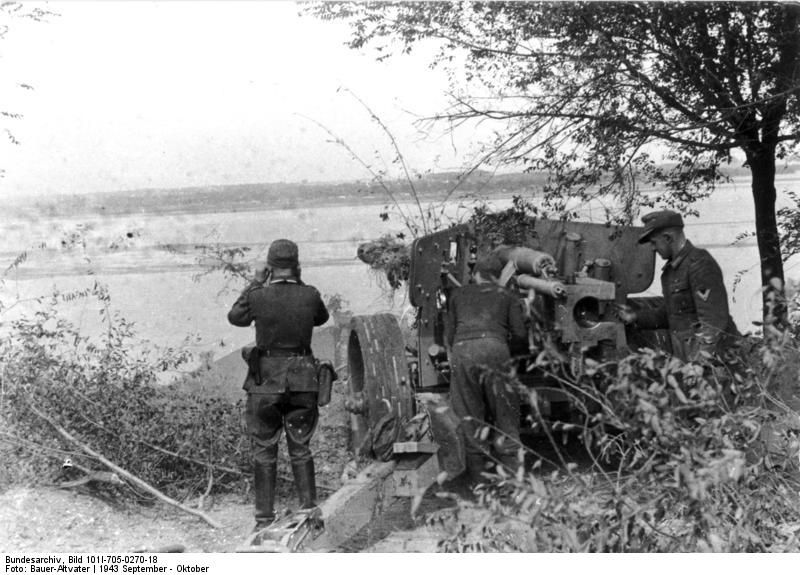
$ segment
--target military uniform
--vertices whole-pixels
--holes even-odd
[[[682,248],[662,269],[661,281],[664,304],[659,308],[638,310],[636,326],[645,329],[669,329],[673,355],[685,361],[700,359],[699,352],[703,351],[720,356],[738,331],[729,312],[727,294],[720,267],[708,251],[694,246],[687,239]],[[677,217],[674,221],[682,223],[679,215],[667,211],[655,213],[656,217]],[[643,242],[658,228],[652,224],[639,241]]]
[[[476,481],[485,467],[486,455],[491,451],[488,441],[480,438],[479,428],[487,422],[497,429],[493,434],[492,446],[500,462],[512,469],[516,469],[516,453],[519,447],[520,406],[517,392],[504,375],[510,366],[509,340],[514,339],[525,339],[527,335],[521,302],[506,290],[493,284],[469,284],[454,290],[449,305],[451,383],[450,398],[453,410],[461,422],[459,428],[464,440],[467,468],[471,478]]]
[[[301,507],[310,508],[316,504],[316,493],[313,458],[309,446],[318,419],[316,366],[311,348],[312,329],[327,322],[329,314],[316,288],[306,285],[296,277],[272,280],[266,285],[254,282],[244,290],[229,312],[228,319],[233,325],[245,327],[255,322],[257,346],[250,351],[248,376],[244,386],[247,396],[245,417],[253,448],[257,526],[262,526],[274,520],[274,495],[277,472],[278,445],[282,430],[286,430],[288,450]],[[297,258],[295,245],[293,259],[271,258],[276,267],[292,267]],[[289,245],[288,252],[291,257],[292,249]]]

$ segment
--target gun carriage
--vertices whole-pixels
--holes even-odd
[[[528,388],[536,389],[541,413],[561,418],[570,418],[569,394],[543,370],[535,367],[536,358],[546,344],[563,359],[563,368],[574,375],[580,372],[586,358],[602,361],[622,356],[632,348],[646,346],[663,348],[670,344],[664,333],[637,331],[619,322],[613,304],[629,303],[633,308],[657,305],[661,297],[630,297],[646,291],[654,281],[655,253],[649,245],[637,243],[643,227],[616,227],[603,224],[535,219],[525,240],[515,245],[496,246],[473,224],[462,224],[416,239],[411,246],[408,297],[416,312],[414,330],[404,332],[396,315],[386,313],[356,316],[352,320],[348,342],[348,410],[351,414],[352,445],[357,449],[389,413],[405,421],[414,416],[420,404],[439,404],[446,396],[450,381],[447,344],[448,336],[447,302],[453,289],[469,281],[471,270],[480,254],[494,249],[507,265],[502,280],[524,300],[530,309],[529,347],[513,350],[520,381]],[[556,266],[545,275],[536,267],[549,256]]]

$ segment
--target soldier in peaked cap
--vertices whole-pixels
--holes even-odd
[[[659,308],[634,311],[628,306],[620,306],[619,316],[626,323],[634,323],[643,329],[669,329],[673,355],[686,361],[699,359],[699,352],[704,351],[720,356],[732,337],[739,334],[729,311],[727,295],[720,267],[708,251],[694,246],[684,235],[682,215],[670,210],[663,210],[647,214],[642,218],[645,228],[639,239],[639,243],[649,242],[655,250],[666,262],[662,270],[661,280],[664,302]]]
[[[255,322],[256,344],[247,358],[250,369],[244,388],[247,393],[246,424],[252,441],[255,478],[255,513],[257,530],[267,526],[275,520],[274,506],[278,450],[282,429],[286,431],[288,449],[297,492],[302,509],[316,506],[316,492],[314,463],[309,444],[318,420],[317,396],[319,389],[311,343],[313,328],[324,324],[330,317],[317,289],[300,281],[298,245],[288,239],[278,239],[270,244],[266,265],[257,267],[255,278],[235,302],[228,314],[229,323],[245,328]]]

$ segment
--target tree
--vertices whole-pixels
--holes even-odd
[[[688,212],[693,201],[710,194],[725,175],[720,169],[742,155],[751,175],[757,239],[767,319],[770,287],[785,278],[776,214],[775,162],[796,151],[800,134],[800,5],[768,2],[624,3],[586,2],[413,2],[391,3],[323,3],[308,10],[325,19],[346,19],[351,25],[350,48],[376,47],[381,59],[392,53],[392,44],[407,53],[422,40],[438,40],[441,49],[434,63],[450,70],[452,107],[434,118],[457,124],[472,121],[498,121],[497,138],[488,144],[484,160],[525,165],[530,170],[546,170],[551,174],[544,191],[548,205],[565,210],[567,197],[615,194],[621,201],[622,211],[606,213],[610,222],[630,223],[640,207],[656,204],[652,197],[639,193],[643,185],[660,185],[668,191],[658,202]]]

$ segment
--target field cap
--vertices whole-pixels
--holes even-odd
[[[499,256],[496,253],[492,252],[484,255],[479,256],[475,264],[475,271],[479,272],[484,279],[499,278],[503,270],[504,266],[503,262]]]
[[[655,232],[664,229],[678,227],[682,228],[684,225],[681,214],[671,210],[662,210],[646,214],[642,217],[642,221],[645,225],[645,229],[643,233],[639,238],[638,243],[643,243],[649,240],[650,236]]]
[[[299,265],[298,246],[293,241],[286,239],[279,239],[272,242],[268,250],[267,265],[272,268],[290,269]]]

